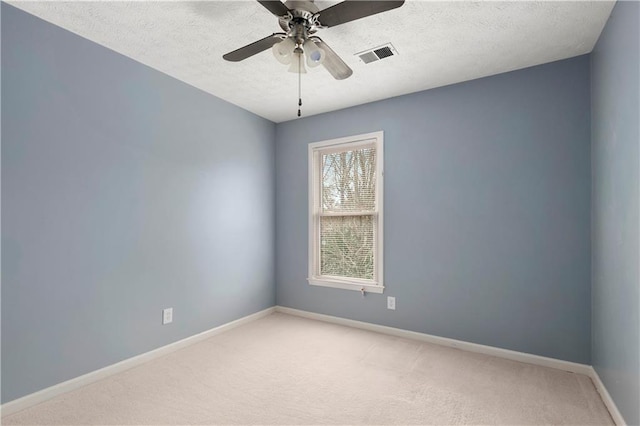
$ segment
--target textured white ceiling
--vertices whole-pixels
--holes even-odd
[[[320,30],[318,34],[354,71],[353,77],[340,81],[334,80],[322,66],[313,70],[302,77],[303,117],[418,91],[518,69],[588,53],[592,50],[614,5],[613,1],[473,1],[408,1],[400,8],[335,27]],[[56,1],[9,1],[15,6],[270,120],[280,122],[297,118],[297,74],[287,73],[287,67],[277,62],[269,50],[237,63],[225,62],[221,55],[280,30],[277,19],[256,1],[241,0],[237,1],[133,1],[64,2]],[[368,64],[362,63],[355,53],[387,43],[392,42],[399,55]],[[338,2],[317,0],[316,5],[322,9]]]

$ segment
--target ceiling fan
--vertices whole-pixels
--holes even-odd
[[[397,8],[403,5],[404,0],[394,0],[390,1],[376,0],[371,1],[361,0],[346,0],[320,11],[312,0],[290,0],[285,3],[278,0],[256,0],[274,15],[279,18],[279,23],[284,32],[273,34],[255,42],[223,55],[224,60],[235,62],[241,61],[270,48],[278,61],[286,65],[290,65],[289,72],[306,73],[302,56],[306,57],[307,66],[312,67],[323,65],[334,78],[340,80],[348,78],[354,71],[319,37],[314,35],[319,29],[332,27],[366,17]]]

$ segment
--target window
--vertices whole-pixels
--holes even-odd
[[[383,132],[367,134],[309,144],[309,284],[379,293],[383,293],[383,218],[382,214],[383,162]]]

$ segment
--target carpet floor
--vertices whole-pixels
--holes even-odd
[[[590,379],[586,376],[342,326],[276,313],[263,318],[9,416],[2,418],[3,425],[96,425],[303,424],[408,424],[612,425],[613,421]]]

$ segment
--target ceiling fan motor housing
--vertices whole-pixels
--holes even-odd
[[[290,9],[288,14],[279,18],[279,23],[282,29],[291,37],[295,40],[297,45],[302,45],[308,38],[308,37],[316,32],[320,26],[317,17],[319,10],[312,1],[291,0],[284,4]]]

